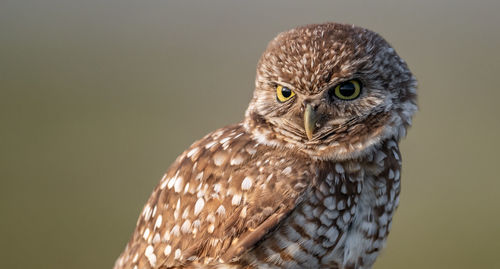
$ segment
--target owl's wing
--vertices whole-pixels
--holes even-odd
[[[139,218],[135,232],[125,251],[116,263],[116,268],[133,268],[136,264],[139,268],[158,267],[169,267],[192,263],[208,263],[227,262],[235,259],[262,239],[286,217],[295,208],[310,185],[309,164],[292,156],[284,156],[272,148],[256,143],[245,131],[242,126],[238,125],[218,130],[195,143],[179,157],[162,179],[152,194]]]

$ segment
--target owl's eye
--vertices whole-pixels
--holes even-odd
[[[276,88],[277,93],[276,94],[278,101],[282,103],[287,101],[292,98],[295,94],[293,91],[286,87],[279,85]]]
[[[334,88],[334,96],[342,100],[352,100],[356,98],[360,95],[362,86],[361,83],[357,80],[351,80],[341,83]]]

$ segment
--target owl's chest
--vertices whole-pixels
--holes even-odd
[[[252,263],[269,266],[269,263],[277,265],[282,268],[318,268],[323,266],[337,264],[333,261],[339,258],[334,250],[345,240],[345,235],[356,213],[356,207],[362,191],[362,180],[364,172],[360,164],[342,164],[338,163],[317,168],[311,189],[304,196],[302,201],[297,207],[275,232],[257,247],[250,255]]]
[[[302,202],[279,227],[274,233],[257,247],[252,254],[253,263],[269,266],[273,263],[276,268],[335,268],[348,264],[351,259],[358,261],[363,259],[367,251],[376,257],[379,246],[374,245],[383,243],[388,232],[387,223],[392,217],[395,205],[396,195],[389,195],[387,199],[376,198],[382,193],[380,187],[385,186],[387,180],[381,173],[383,169],[378,169],[376,176],[373,172],[374,163],[339,163],[324,165],[317,170],[313,186],[305,196]],[[385,231],[379,232],[379,218],[386,218]],[[399,189],[392,192],[399,194]],[[373,262],[369,259],[366,264]]]

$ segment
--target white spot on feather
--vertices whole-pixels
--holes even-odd
[[[215,165],[220,166],[224,164],[227,158],[227,154],[225,152],[221,151],[222,152],[216,152],[218,153],[214,154],[213,159]]]
[[[165,173],[162,178],[161,181],[162,183],[160,187],[162,189],[166,188],[165,187],[168,182],[167,178],[167,174]]]
[[[157,219],[155,223],[155,224],[154,228],[157,229],[155,228],[160,228],[162,223],[162,215],[160,214]]]
[[[381,163],[387,156],[383,151],[378,151],[376,154],[375,158],[375,162],[377,163]]]
[[[340,163],[336,163],[335,165],[335,169],[337,173],[342,174],[344,173],[344,169],[342,165]]]
[[[168,182],[166,179],[164,182],[163,181],[160,187],[160,189],[164,189],[166,186]]]
[[[216,184],[215,183],[213,187],[214,191],[214,192],[219,193],[221,189],[221,184],[217,183]]]
[[[257,150],[253,148],[249,147],[247,147],[246,150],[250,155],[254,155],[255,154]]]
[[[396,159],[397,160],[398,160],[399,162],[400,158],[399,154],[394,150],[392,151],[394,156]]]
[[[213,147],[217,142],[215,141],[211,141],[213,142],[210,142],[205,145],[205,149],[209,149]]]
[[[152,211],[151,213],[151,208],[149,204],[147,205],[146,206],[144,210],[144,217],[145,221],[149,221]]]
[[[243,162],[243,158],[242,156],[238,154],[239,155],[234,156],[230,161],[230,165],[238,165],[242,163]]]
[[[152,212],[152,217],[155,217],[157,209],[157,206],[155,205]]]
[[[393,179],[394,177],[394,172],[391,168],[389,171],[388,177],[389,179]]]
[[[342,184],[341,188],[341,192],[344,194],[347,194],[347,188],[345,184]]]
[[[270,180],[273,176],[273,173],[271,173],[271,175],[270,173],[266,179],[266,183],[270,181]]]
[[[169,241],[170,239],[170,232],[169,231],[165,231],[165,233],[163,237],[163,241],[166,242],[164,241]]]
[[[180,229],[179,225],[176,225],[172,228],[171,233],[171,234],[175,236],[179,236],[180,234]]]
[[[190,220],[184,220],[186,221],[182,224],[181,228],[181,232],[185,234],[189,233],[191,227],[191,223]]]
[[[154,249],[152,245],[148,245],[148,246],[145,251],[145,255],[147,258],[150,264],[150,265],[154,267],[156,264],[156,255],[154,253]]]
[[[247,206],[245,206],[242,210],[240,214],[241,219],[242,218],[245,218],[247,215]]]
[[[396,148],[397,146],[396,142],[392,140],[387,143],[387,148],[392,148],[392,147]]]
[[[332,226],[325,234],[325,235],[329,240],[330,241],[334,242],[337,238],[339,234],[338,230],[334,227]]]
[[[194,211],[194,215],[198,215],[201,211],[203,208],[205,204],[205,202],[203,198],[199,198],[196,203],[195,206]]]
[[[216,219],[213,213],[211,213],[207,215],[206,219],[208,222],[215,223]]]
[[[230,140],[231,138],[232,137],[227,137],[220,140],[221,145],[222,144],[223,144]]]
[[[188,217],[189,213],[189,211],[190,207],[188,206],[187,206],[184,211],[182,215],[182,219],[186,219]]]
[[[182,186],[183,182],[183,178],[179,176],[179,177],[176,178],[174,185],[174,189],[176,193],[178,193],[182,190],[183,184]]]
[[[292,172],[292,168],[289,166],[287,167],[282,171],[284,173],[282,174],[288,175]]]
[[[146,228],[143,234],[144,241],[145,240],[147,240],[149,236],[150,232],[149,228]]]
[[[175,250],[174,259],[180,259],[181,255],[181,250],[179,249],[177,249]]]
[[[199,148],[197,147],[195,148],[194,148],[187,153],[187,157],[190,158],[199,151]]]
[[[171,189],[173,186],[177,178],[175,175],[174,177],[172,177],[168,182],[168,186],[167,184],[168,189]]]
[[[170,255],[171,251],[172,250],[171,245],[167,245],[164,251],[164,255],[166,256]]]
[[[253,183],[252,178],[247,176],[247,178],[246,176],[242,182],[241,187],[242,190],[246,190],[250,189]]]
[[[239,205],[241,201],[241,195],[235,194],[232,199],[232,204],[235,205]]]
[[[342,210],[345,209],[345,202],[344,200],[340,200],[337,204],[337,208],[338,210]]]
[[[221,216],[225,215],[225,207],[222,205],[220,205],[216,211],[217,214]]]
[[[336,204],[335,197],[333,196],[330,196],[326,197],[323,201],[323,205],[327,208],[331,210],[334,210],[336,208]]]
[[[160,234],[158,233],[156,233],[152,240],[152,243],[155,244],[159,243],[160,241]]]

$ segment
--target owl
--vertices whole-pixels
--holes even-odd
[[[402,160],[397,144],[405,135],[416,109],[416,80],[405,63],[381,36],[371,31],[351,25],[327,23],[300,27],[281,33],[271,41],[258,62],[254,93],[243,120],[239,123],[216,130],[193,144],[179,156],[160,181],[141,212],[134,232],[124,251],[115,263],[115,268],[324,268],[359,269],[371,268],[386,242],[394,212],[399,202],[401,166]]]

